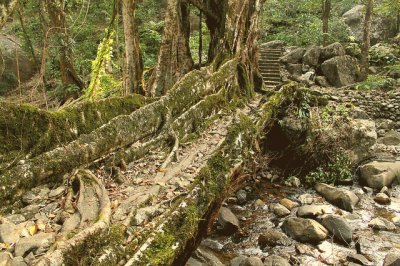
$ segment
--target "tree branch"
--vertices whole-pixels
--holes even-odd
[[[210,17],[215,20],[218,21],[220,21],[220,17],[209,8],[207,2],[205,2],[202,0],[186,0],[187,2],[191,4],[197,8],[202,12],[208,17]]]

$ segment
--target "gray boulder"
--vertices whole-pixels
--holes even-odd
[[[390,186],[396,177],[400,177],[400,161],[394,162],[386,162],[374,161],[364,165],[360,168],[361,178],[369,187],[376,189],[380,189],[386,186]]]
[[[225,265],[213,254],[213,252],[205,248],[201,247],[199,247],[194,253],[192,257],[189,260],[186,265],[189,266],[221,266]]]
[[[385,231],[394,231],[396,228],[395,224],[391,222],[384,218],[379,217],[371,220],[368,224],[368,226],[376,230]]]
[[[344,56],[346,53],[345,49],[340,43],[336,42],[337,43],[334,43],[322,48],[320,53],[321,61],[323,62],[334,57],[340,56]]]
[[[326,239],[328,235],[327,229],[317,222],[313,220],[294,217],[290,217],[284,221],[281,228],[288,236],[300,242],[309,243],[318,243]]]
[[[397,33],[396,28],[396,22],[395,20],[379,14],[374,14],[372,23],[371,24],[371,43],[374,44],[382,40],[394,37]],[[343,14],[343,18],[350,29],[352,34],[356,39],[357,41],[361,43],[363,38],[363,27],[364,21],[365,9],[364,5],[356,5],[350,10]]]
[[[2,59],[0,62],[0,69],[4,69],[4,72],[0,72],[0,94],[16,86],[18,81],[17,80],[18,75],[17,71],[17,67],[16,52],[18,52],[18,56],[19,74],[22,82],[29,80],[33,75],[35,71],[34,69],[34,65],[29,58],[29,57],[21,48],[21,47],[16,40],[9,36],[4,35],[0,35],[0,55]]]
[[[260,48],[271,49],[279,49],[283,47],[284,46],[284,42],[279,40],[275,40],[273,41],[269,41],[271,42],[264,43],[260,45],[262,47]]]
[[[282,205],[278,203],[279,204],[273,204],[271,207],[271,209],[276,216],[279,217],[284,217],[290,214],[292,212]]]
[[[371,153],[370,148],[376,143],[377,137],[376,126],[374,121],[369,119],[352,119],[349,123],[350,126],[348,134],[347,152],[349,157],[351,161],[357,163],[366,159],[370,157]],[[362,115],[359,111],[355,110],[352,115]]]
[[[315,185],[315,187],[316,191],[320,194],[329,202],[344,210],[352,212],[355,206],[359,201],[359,198],[352,192],[348,190],[342,188],[338,188],[322,183]]]
[[[264,265],[261,259],[256,257],[249,257],[245,259],[241,262],[239,266],[264,266]]]
[[[391,250],[390,251],[387,255],[386,255],[383,266],[400,266],[400,250],[395,248]]]
[[[330,87],[330,86],[329,82],[325,76],[316,76],[315,78],[315,82],[318,86],[325,87]]]
[[[230,266],[240,266],[240,264],[248,257],[241,255],[240,256],[233,258],[230,262]]]
[[[306,51],[306,49],[304,48],[296,48],[281,58],[281,62],[289,64],[296,64],[301,63],[303,57]]]
[[[219,213],[218,218],[218,223],[219,229],[222,234],[231,235],[238,231],[240,227],[238,218],[232,213],[230,209],[223,207],[222,207]]]
[[[299,207],[297,211],[297,215],[298,217],[307,218],[315,218],[321,215],[325,214],[329,214],[334,212],[334,209],[329,205],[319,205],[313,204],[311,205],[306,205]]]
[[[392,130],[385,134],[385,136],[380,139],[379,138],[379,142],[384,144],[387,145],[400,145],[400,132],[399,132]]]
[[[297,76],[303,75],[302,74],[302,65],[300,64],[287,64],[286,67],[287,71],[291,74]]]
[[[288,246],[291,244],[291,240],[283,233],[274,229],[268,229],[262,233],[259,237],[258,239],[258,243],[261,248],[263,248],[266,246],[272,247],[279,246]]]
[[[379,193],[374,197],[374,201],[378,203],[378,204],[385,205],[389,205],[391,203],[391,199],[390,198],[387,194],[383,193]]]
[[[6,252],[0,252],[0,266],[12,266],[12,255],[10,253]]]
[[[321,53],[321,47],[317,46],[312,46],[307,49],[303,57],[303,63],[310,66],[315,67],[319,64],[319,61]]]
[[[285,259],[277,255],[271,255],[265,259],[264,264],[266,266],[290,266],[290,263]]]
[[[322,219],[322,225],[326,228],[327,228],[331,235],[336,239],[341,242],[346,244],[349,245],[352,241],[353,230],[352,229],[345,219],[339,216],[335,215],[328,215]]]
[[[7,222],[2,223],[4,224],[0,224],[0,242],[2,243],[11,244],[15,243],[19,240],[20,236],[20,232],[22,231],[20,227],[13,224],[14,223]]]
[[[329,83],[336,87],[341,87],[349,85],[356,83],[359,79],[359,67],[358,63],[356,59],[352,57],[347,55],[337,56],[325,61],[321,66],[324,76],[328,79]]]
[[[50,247],[50,245],[54,243],[55,239],[55,234],[53,233],[40,233],[31,237],[23,238],[19,241],[17,243],[15,247],[15,255],[18,256],[25,256],[31,252],[35,252],[36,250]]]

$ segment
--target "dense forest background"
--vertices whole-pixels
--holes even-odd
[[[50,1],[36,1],[24,0],[19,2],[13,15],[3,27],[0,43],[3,55],[1,64],[0,97],[9,97],[36,103],[40,106],[56,107],[60,104],[83,95],[90,98],[95,97],[119,96],[128,93],[123,85],[125,46],[125,36],[123,22],[123,4],[112,1],[99,0],[94,2],[89,0],[75,1],[56,0]],[[262,15],[261,42],[276,40],[284,41],[286,45],[306,46],[322,44],[324,38],[322,33],[324,1],[315,0],[309,1],[280,1],[270,0],[265,3]],[[143,69],[140,87],[145,87],[156,64],[163,32],[167,1],[142,0],[134,1],[132,13],[137,29],[137,38],[140,43],[141,64]],[[330,9],[329,20],[328,43],[341,42],[356,50],[360,50],[363,35],[356,36],[342,15],[363,1],[347,0],[342,1],[332,0]],[[210,36],[205,20],[200,18],[200,11],[195,7],[190,5],[190,39],[189,43],[191,55],[195,64],[208,62],[208,48]],[[375,2],[374,13],[386,24],[392,25],[389,33],[385,33],[377,39],[372,36],[372,44],[394,37],[399,31],[399,19],[400,5],[399,1],[381,0]],[[63,64],[70,64],[74,78],[63,78]],[[396,63],[396,58],[388,58],[389,63]],[[54,16],[63,18],[57,22],[62,26],[56,27],[57,20]],[[377,60],[388,55],[376,55]],[[19,72],[15,69],[18,60]],[[100,82],[94,84],[93,77]],[[146,93],[141,88],[137,92]]]

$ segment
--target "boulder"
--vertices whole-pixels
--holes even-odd
[[[22,209],[21,208],[21,213],[27,220],[31,219],[39,212],[40,208],[40,206],[36,204],[32,204],[27,206]]]
[[[397,32],[396,29],[396,23],[395,19],[389,17],[384,15],[374,14],[372,23],[371,24],[371,43],[374,44],[382,40],[386,40],[395,36]],[[350,10],[343,14],[344,21],[350,29],[352,34],[356,39],[357,41],[361,43],[363,39],[363,29],[365,10],[365,5],[356,5]]]
[[[15,255],[18,256],[25,256],[31,252],[34,252],[40,248],[46,248],[50,247],[50,245],[54,243],[55,239],[55,234],[53,233],[40,233],[31,237],[23,238],[15,244]]]
[[[328,235],[327,229],[317,222],[313,220],[294,217],[290,217],[284,221],[281,228],[288,236],[300,242],[307,243],[318,243],[326,239]]]
[[[325,76],[316,76],[315,78],[315,82],[318,86],[325,87],[330,87],[330,86],[329,82]]]
[[[221,266],[225,265],[213,254],[213,252],[205,248],[201,247],[199,247],[194,253],[187,263],[186,265],[189,266]]]
[[[0,252],[0,266],[12,266],[12,255],[10,253],[6,252]]]
[[[2,243],[11,244],[15,243],[19,240],[20,236],[20,232],[22,231],[20,227],[13,224],[14,223],[7,222],[2,223],[4,224],[0,224],[0,242]]]
[[[400,161],[394,162],[388,162],[374,161],[363,165],[360,169],[361,179],[370,187],[376,189],[380,189],[386,186],[390,186],[396,177],[400,177]]]
[[[337,240],[348,245],[352,242],[353,229],[352,231],[352,229],[345,219],[339,216],[335,215],[326,215],[322,220],[322,224],[336,240]]]
[[[356,263],[358,265],[369,266],[373,266],[374,264],[374,263],[370,261],[364,256],[360,254],[349,254],[347,257],[347,261]]]
[[[288,64],[296,64],[301,63],[303,57],[306,51],[306,49],[304,48],[297,48],[291,51],[281,58],[281,62]]]
[[[34,65],[27,54],[23,51],[17,40],[9,36],[5,35],[0,35],[0,55],[2,59],[0,62],[0,70],[4,69],[4,72],[0,71],[0,95],[4,93],[8,90],[16,86],[18,81],[17,64],[19,65],[19,75],[22,83],[28,80],[35,74]],[[18,53],[18,64],[17,60],[16,53]]]
[[[359,198],[352,192],[346,189],[342,188],[338,188],[322,183],[315,185],[315,187],[316,191],[320,194],[329,202],[344,210],[352,212],[355,206],[359,201]]]
[[[299,205],[298,203],[294,202],[289,199],[285,198],[284,198],[282,199],[281,199],[279,203],[285,207],[289,210],[291,210]]]
[[[286,67],[287,71],[291,74],[295,76],[301,76],[302,74],[302,65],[300,64],[287,64]]]
[[[230,262],[230,266],[240,266],[240,265],[247,257],[242,255],[238,255],[240,256],[233,258]]]
[[[392,231],[396,229],[396,225],[386,219],[379,217],[371,220],[368,224],[368,226],[376,230],[387,231]]]
[[[400,250],[398,249],[393,249],[386,255],[383,266],[400,266]]]
[[[218,225],[220,232],[226,235],[231,235],[235,233],[239,230],[240,227],[238,218],[232,213],[230,209],[223,207],[222,207],[219,213],[218,218]]]
[[[291,244],[291,240],[283,233],[274,229],[269,228],[260,235],[258,239],[258,243],[261,248],[263,248],[266,246],[272,247],[279,246],[288,246]]]
[[[329,214],[334,213],[334,209],[329,205],[319,205],[313,204],[311,205],[306,205],[299,207],[297,211],[297,215],[298,217],[307,218],[315,218],[321,215],[325,214]]]
[[[273,41],[269,41],[271,42],[264,43],[260,45],[262,47],[260,48],[269,49],[279,49],[283,47],[284,46],[284,42],[279,40],[275,40]]]
[[[358,163],[370,157],[371,153],[370,148],[376,143],[377,137],[376,126],[374,121],[369,119],[353,119],[349,121],[349,126],[347,149],[347,154],[352,162]],[[361,114],[355,110],[354,115]]]
[[[251,257],[244,259],[240,264],[239,266],[264,266],[264,265],[261,259],[256,257]]]
[[[284,217],[290,214],[291,212],[287,208],[280,204],[273,204],[271,207],[271,209],[276,216],[279,217]]]
[[[320,53],[321,61],[321,62],[325,62],[325,61],[330,59],[334,57],[340,56],[344,56],[346,53],[345,49],[340,43],[336,42],[337,43],[334,43],[322,48]]]
[[[321,66],[322,71],[325,77],[328,79],[329,83],[338,88],[356,83],[359,79],[359,66],[357,60],[347,55],[337,56],[325,61]]]
[[[399,132],[392,130],[388,132],[387,132],[384,137],[380,138],[378,142],[387,145],[400,145],[400,132]]]
[[[26,266],[29,265],[25,262],[23,257],[19,256],[14,258],[13,258],[12,262],[12,266]]]
[[[385,205],[389,205],[391,203],[391,199],[390,198],[387,194],[383,193],[379,193],[374,197],[374,201],[378,203],[378,204]]]
[[[285,259],[277,255],[271,255],[265,259],[264,264],[266,266],[290,266],[290,263]]]
[[[307,49],[303,57],[303,63],[312,67],[316,67],[319,63],[319,61],[321,53],[321,47],[317,46],[312,46]]]

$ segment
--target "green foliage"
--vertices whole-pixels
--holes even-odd
[[[154,66],[157,62],[158,49],[162,40],[162,33],[164,25],[163,21],[158,22],[152,21],[144,23],[140,29],[140,45],[143,56],[144,62],[144,66],[148,68]]]
[[[369,60],[372,65],[381,66],[383,66],[392,65],[400,62],[400,58],[399,54],[389,47],[386,47],[378,46],[376,47],[372,47],[369,51]]]
[[[335,156],[333,161],[328,163],[325,165],[319,167],[314,171],[310,173],[305,177],[305,181],[310,185],[315,185],[316,183],[320,183],[337,184],[338,181],[349,179],[353,178],[352,171],[352,165],[350,160],[346,156],[339,154]]]
[[[362,82],[358,85],[357,84],[356,89],[361,90],[376,90],[378,89],[383,90],[391,90],[396,85],[396,81],[393,79],[388,77],[377,75],[369,75],[366,80]]]

